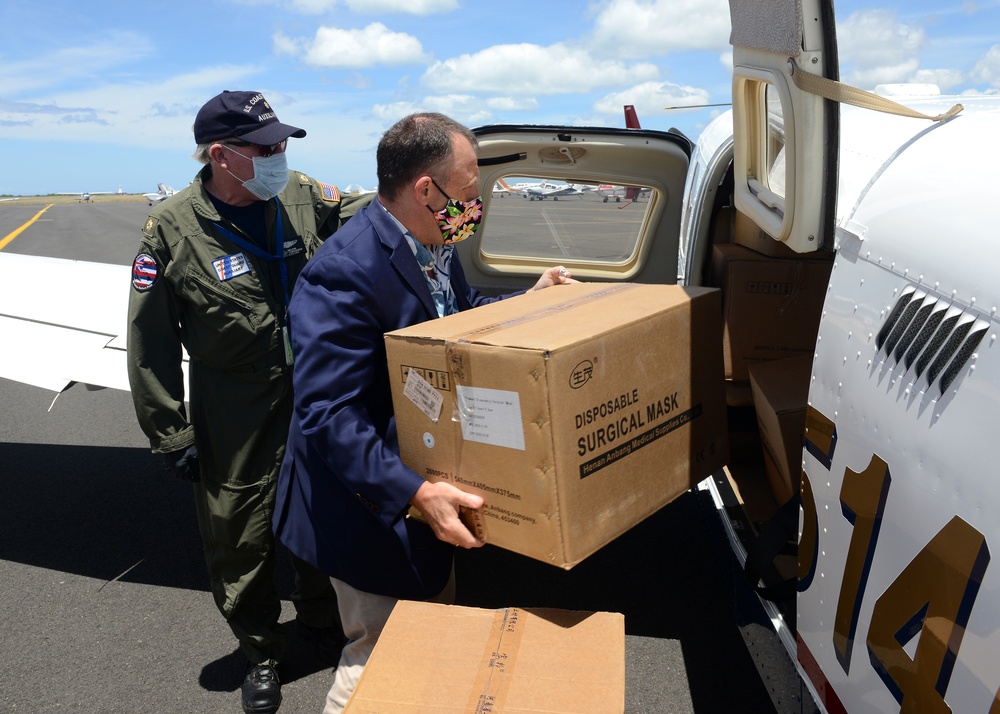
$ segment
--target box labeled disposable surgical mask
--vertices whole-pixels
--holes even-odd
[[[578,283],[547,288],[385,334],[385,339],[401,455],[405,463],[429,481],[447,481],[486,500],[478,516],[486,542],[568,569],[649,516],[726,463],[728,450],[721,340],[721,307],[718,289],[656,285]]]

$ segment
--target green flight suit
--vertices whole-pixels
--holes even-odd
[[[169,453],[198,445],[201,481],[194,484],[197,512],[214,599],[252,663],[278,662],[285,648],[285,636],[276,629],[281,605],[273,584],[275,542],[271,525],[276,484],[293,407],[291,369],[287,366],[282,331],[287,301],[300,270],[322,242],[368,201],[340,197],[338,190],[293,171],[279,198],[281,230],[277,229],[275,199],[267,202],[264,216],[272,261],[247,249],[253,243],[240,229],[221,218],[204,187],[210,168],[206,166],[189,186],[155,207],[146,222],[134,266],[128,316],[128,372],[137,418],[155,453]],[[335,595],[328,577],[293,557],[296,573],[296,607],[298,619],[314,628],[338,624]],[[189,355],[189,391],[186,395],[182,370],[182,345]],[[280,233],[283,244],[279,260],[275,243]]]

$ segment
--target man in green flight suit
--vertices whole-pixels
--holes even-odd
[[[173,476],[193,483],[198,520],[214,598],[249,660],[241,694],[244,711],[253,714],[275,713],[282,701],[276,668],[287,645],[278,627],[280,604],[273,581],[276,544],[271,525],[277,475],[282,461],[293,403],[291,359],[287,305],[297,275],[319,245],[367,201],[344,199],[336,188],[287,169],[284,155],[288,139],[305,137],[305,130],[281,123],[263,96],[258,92],[226,91],[209,100],[198,113],[194,124],[195,158],[205,165],[190,185],[155,208],[145,224],[132,273],[128,327],[128,373],[139,424]],[[327,577],[293,556],[296,579],[295,605],[300,632],[332,650],[343,643],[334,591]],[[182,369],[182,346],[189,353],[188,393]]]

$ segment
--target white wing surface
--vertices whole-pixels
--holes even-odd
[[[125,340],[131,268],[126,266],[4,253],[0,252],[0,332],[4,337],[0,357],[0,377],[60,392],[77,383],[128,390]]]

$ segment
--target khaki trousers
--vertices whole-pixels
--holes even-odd
[[[354,690],[382,630],[398,599],[364,592],[334,578],[330,578],[337,595],[340,615],[345,635],[350,639],[342,652],[335,674],[333,685],[329,691],[323,714],[341,714]],[[427,601],[444,604],[453,604],[455,596],[455,576],[453,568],[448,582],[443,591]]]

